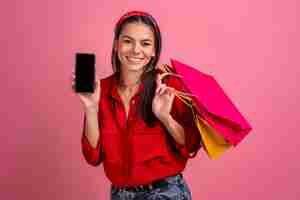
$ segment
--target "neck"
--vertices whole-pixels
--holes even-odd
[[[120,86],[127,88],[130,88],[135,86],[139,84],[140,82],[140,80],[142,72],[135,72],[129,71],[123,72],[123,70],[120,74]]]

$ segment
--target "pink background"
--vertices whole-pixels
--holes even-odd
[[[284,199],[293,200],[300,199],[299,182],[300,163],[297,148],[300,144],[299,123],[299,84],[299,44],[299,22],[300,4],[295,0],[278,1],[266,0],[192,1],[118,1],[106,0],[72,1],[68,0],[36,1],[12,1],[1,2],[0,10],[1,33],[0,37],[1,63],[0,71],[1,99],[1,138],[0,193],[1,199],[15,200],[20,199],[57,199],[88,200],[109,199],[109,183],[104,174],[102,166],[97,168],[91,167],[85,162],[81,153],[80,142],[83,113],[79,100],[71,91],[70,77],[74,66],[74,54],[79,51],[97,53],[97,72],[102,77],[111,74],[110,57],[114,23],[126,10],[139,9],[148,11],[156,17],[161,27],[163,35],[163,52],[161,63],[168,63],[170,57],[195,66],[205,72],[213,74],[254,128],[250,135],[235,149],[229,151],[217,161],[210,160],[202,150],[195,159],[191,160],[184,174],[191,188],[194,199],[211,200],[223,199],[244,200],[262,199],[279,200]]]

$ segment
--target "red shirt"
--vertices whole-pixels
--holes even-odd
[[[171,112],[172,117],[183,126],[185,133],[185,139],[186,143],[183,147],[174,140],[160,121],[155,122],[154,127],[148,127],[141,117],[137,112],[137,106],[140,100],[140,94],[143,90],[143,84],[140,84],[138,91],[131,99],[127,122],[124,106],[117,90],[116,77],[112,75],[101,80],[101,95],[99,105],[99,111],[98,115],[101,141],[99,140],[95,149],[90,145],[86,137],[83,128],[82,141],[82,152],[87,162],[92,165],[97,167],[102,161],[107,178],[116,186],[133,186],[147,184],[153,181],[169,176],[174,175],[182,171],[185,167],[188,159],[194,157],[201,146],[200,143],[201,138],[193,121],[191,111],[175,96]],[[166,85],[183,92],[183,87],[178,79],[174,77],[167,79]]]

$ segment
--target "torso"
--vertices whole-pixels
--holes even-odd
[[[124,109],[125,107],[126,119],[128,118],[130,103],[131,98],[135,95],[136,91],[137,93],[138,86],[136,86],[136,87],[131,90],[133,91],[120,90],[122,89],[118,88],[118,92],[120,96],[123,103]]]
[[[179,159],[170,146],[167,134],[165,127],[157,120],[152,126],[148,126],[141,115],[137,112],[138,108],[135,106],[140,104],[142,100],[141,95],[145,85],[141,85],[135,90],[130,91],[123,88],[118,89],[116,79],[112,76],[101,81],[101,100],[99,104],[99,125],[102,141],[103,164],[106,175],[113,184],[119,186],[130,186],[147,184],[158,179],[175,174],[182,171],[185,167],[186,163],[186,159]],[[180,109],[182,107],[176,107],[176,110]],[[175,100],[174,106],[178,105]],[[124,115],[126,114],[128,118]]]

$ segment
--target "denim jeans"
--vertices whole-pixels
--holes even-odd
[[[111,187],[111,200],[192,200],[191,193],[184,179],[179,175],[169,177],[165,178],[166,184],[160,187],[146,191],[129,191],[125,189],[124,190],[120,190],[116,189],[113,187]]]

